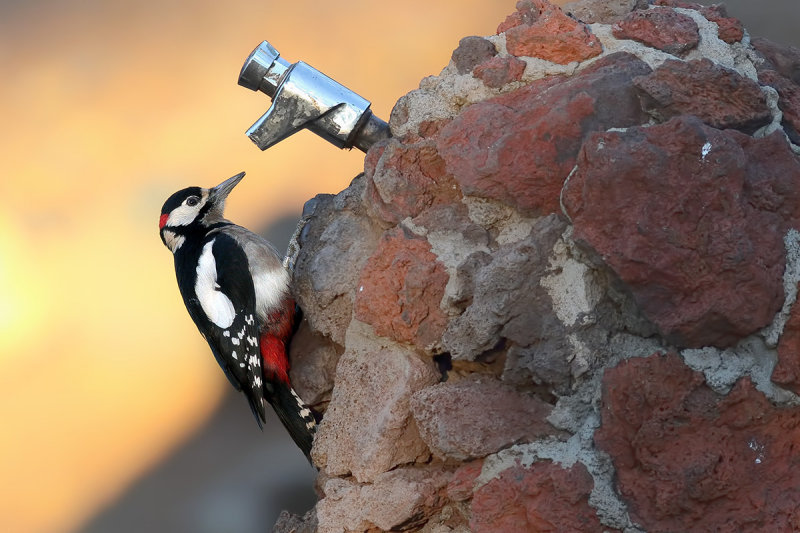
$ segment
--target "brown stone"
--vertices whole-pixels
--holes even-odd
[[[315,464],[328,475],[335,476],[353,475],[359,482],[372,481],[380,474],[400,465],[412,463],[429,458],[428,449],[420,437],[410,411],[409,402],[413,393],[437,382],[440,376],[432,365],[424,362],[414,354],[397,348],[353,347],[351,342],[339,361],[332,398],[315,438],[312,454]]]
[[[610,455],[616,469],[618,489],[627,503],[632,520],[652,532],[691,531],[796,531],[800,526],[797,504],[800,493],[800,471],[794,451],[800,435],[800,408],[776,408],[744,377],[727,396],[720,396],[706,386],[702,375],[686,367],[678,355],[657,355],[631,359],[605,372],[602,396],[602,424],[595,434],[596,446]]]
[[[726,43],[731,44],[741,41],[744,36],[744,28],[740,20],[736,18],[728,16],[727,9],[724,4],[715,4],[708,6],[703,6],[698,10],[706,19],[718,25],[718,37]]]
[[[318,410],[326,404],[330,399],[336,367],[339,355],[336,345],[311,329],[307,321],[303,321],[292,339],[290,347],[290,354],[291,368],[289,374],[293,388],[304,401]]]
[[[583,61],[602,53],[602,44],[586,25],[566,15],[560,8],[542,0],[522,0],[517,3],[517,11],[508,17],[506,21],[498,27],[498,33],[506,33],[506,47],[509,53],[516,56],[536,57],[560,64],[567,64],[574,61]]]
[[[652,5],[676,8],[692,9],[698,11],[708,20],[717,24],[718,28],[718,37],[722,40],[730,44],[741,41],[744,35],[744,29],[742,23],[738,19],[728,16],[726,6],[722,4],[702,5],[698,3],[679,0],[654,0]]]
[[[415,217],[431,206],[457,202],[462,196],[455,181],[446,171],[445,164],[432,141],[423,141],[412,143],[402,143],[396,140],[391,140],[381,147],[380,151],[370,152],[365,163],[366,189],[364,195],[369,209],[377,217],[392,224],[396,224],[408,217]]]
[[[472,497],[476,480],[481,473],[483,465],[483,459],[471,461],[460,466],[453,474],[447,486],[447,496],[452,500],[458,502],[467,500]]]
[[[584,464],[578,463],[567,469],[547,461],[535,463],[527,468],[519,464],[507,469],[477,490],[473,498],[470,528],[473,533],[527,533],[536,531],[563,532],[585,532],[616,531],[601,524],[594,509],[587,503],[594,483]]]
[[[423,238],[407,233],[398,227],[387,232],[379,243],[375,252],[367,261],[360,275],[354,306],[355,317],[373,326],[378,334],[402,342],[411,343],[424,349],[439,339],[447,323],[446,317],[440,308],[445,287],[449,277],[443,265],[430,250],[430,244]]]
[[[437,140],[437,149],[446,165],[447,173],[453,176],[465,194],[499,200],[532,215],[540,215],[560,211],[559,196],[564,180],[572,169],[583,139],[589,132],[644,123],[649,119],[641,109],[632,82],[632,78],[651,72],[646,64],[628,53],[617,53],[604,58],[570,78],[548,77],[517,90],[473,105],[442,128]]]
[[[734,71],[718,65],[707,59],[684,62],[670,59],[650,74],[635,79],[634,83],[640,91],[642,103],[647,112],[661,122],[678,115],[694,115],[715,128],[732,128],[751,133],[771,122],[772,117],[764,95],[756,82],[740,75]]]
[[[632,12],[624,19],[614,25],[612,31],[614,36],[619,39],[629,39],[638,41],[647,46],[678,56],[682,56],[698,46],[700,38],[698,25],[691,17],[668,8],[659,7],[647,10],[640,10]]]
[[[564,190],[564,206],[574,225],[574,239],[592,247],[628,286],[642,311],[670,341],[680,346],[729,346],[768,324],[783,302],[782,276],[786,257],[782,237],[790,225],[797,223],[800,206],[800,164],[780,133],[757,140],[733,130],[720,131],[706,126],[693,117],[678,117],[662,125],[597,134],[587,139],[578,161],[578,168]]]
[[[411,402],[411,409],[421,436],[435,456],[444,459],[466,460],[485,456],[517,443],[527,442],[557,431],[545,420],[552,410],[552,406],[531,395],[520,393],[511,388],[489,378],[451,383],[441,383],[415,393]]]
[[[319,195],[306,203],[303,214],[309,219],[299,237],[301,247],[293,274],[293,292],[299,306],[307,312],[305,316],[312,329],[340,345],[344,345],[344,336],[351,319],[356,284],[361,267],[374,250],[382,231],[366,214],[362,200],[365,182],[364,177],[356,177],[348,188],[336,195]]]
[[[494,88],[499,88],[511,82],[520,80],[524,72],[526,66],[525,62],[513,56],[495,56],[475,67],[473,73],[475,77],[482,80],[487,87]]]
[[[459,74],[465,74],[470,72],[478,65],[497,55],[497,51],[493,43],[481,37],[471,36],[462,38],[459,42],[459,45],[453,53],[451,58]]]
[[[441,506],[450,473],[441,468],[433,467],[401,468],[378,475],[372,484],[363,485],[344,479],[328,479],[324,486],[325,497],[317,503],[318,533],[364,532],[369,531],[396,531],[400,526],[404,529],[423,523]]]
[[[759,69],[769,70],[773,70],[797,84],[800,84],[800,48],[796,47],[779,44],[762,37],[754,37],[751,41],[752,46],[757,50],[765,60],[764,64],[760,65]]]
[[[792,307],[790,313],[789,318],[785,325],[777,348],[778,354],[778,362],[773,371],[771,380],[789,389],[800,395],[800,305],[796,301]]]

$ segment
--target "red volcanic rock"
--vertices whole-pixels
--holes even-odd
[[[800,144],[800,86],[773,70],[763,70],[758,73],[759,81],[776,89],[779,95],[778,106],[783,114],[783,119],[782,124],[793,143]]]
[[[559,196],[563,182],[574,166],[576,157],[584,138],[589,132],[644,123],[649,119],[641,109],[631,81],[634,77],[651,72],[649,67],[642,61],[629,54],[618,52],[600,60],[571,78],[548,77],[517,90],[473,105],[441,129],[437,141],[437,149],[446,165],[447,173],[453,176],[465,194],[496,199],[534,215],[544,214],[560,211]]]
[[[678,56],[682,56],[698,46],[700,40],[699,29],[696,23],[691,17],[668,8],[653,8],[655,9],[633,11],[624,19],[614,25],[612,30],[615,37],[619,39],[629,39],[638,41],[647,46]]]
[[[707,59],[688,61],[669,60],[650,74],[635,79],[634,83],[640,91],[643,107],[658,120],[663,121],[681,114],[695,115],[711,126],[722,129],[732,128],[751,133],[770,122],[772,117],[764,95],[756,82],[740,75],[734,71],[720,66]]]
[[[355,317],[373,326],[377,334],[424,348],[440,338],[447,321],[440,308],[445,286],[449,277],[443,265],[430,250],[430,244],[422,238],[405,234],[402,228],[398,227],[384,234],[375,252],[367,261],[362,271],[357,288],[354,309]]]
[[[788,388],[796,393],[800,394],[800,305],[796,302],[792,307],[788,321],[786,323],[777,348],[778,352],[778,362],[773,371],[771,379],[775,382],[780,384]]]
[[[552,410],[552,406],[531,395],[523,394],[496,381],[490,380],[475,381],[470,380],[453,383],[441,383],[415,393],[411,402],[411,409],[421,436],[435,456],[445,459],[464,460],[486,456],[516,443],[529,441],[556,432],[546,420]]]
[[[595,511],[587,502],[593,486],[592,477],[581,463],[577,463],[568,469],[549,462],[537,462],[527,468],[519,464],[505,470],[496,478],[488,482],[475,492],[472,503],[472,516],[469,529],[475,533],[527,533],[535,531],[565,531],[580,532],[615,531],[602,526]]]
[[[763,64],[759,66],[759,70],[773,70],[797,84],[800,84],[800,48],[782,45],[761,37],[754,37],[751,42],[753,46],[765,60]]]
[[[506,47],[509,53],[516,56],[536,57],[560,64],[567,64],[574,61],[583,61],[602,53],[602,44],[586,25],[568,16],[558,7],[551,4],[545,0],[522,0],[517,3],[517,11],[511,15],[498,27],[497,33],[506,33]]]
[[[480,459],[463,464],[453,474],[447,487],[447,496],[452,500],[457,502],[464,501],[471,498],[473,493],[475,481],[482,471],[483,461],[484,460]]]
[[[703,6],[698,10],[706,19],[717,24],[718,28],[718,38],[729,44],[741,41],[744,36],[744,29],[741,21],[736,18],[728,16],[727,9],[724,4],[716,4],[708,6]]]
[[[686,367],[678,355],[658,355],[631,359],[605,372],[602,397],[602,424],[595,434],[595,444],[610,455],[616,468],[618,489],[627,502],[631,518],[649,532],[696,531],[797,531],[800,526],[797,503],[800,498],[800,471],[797,467],[796,444],[800,438],[800,409],[775,407],[744,377],[727,396],[720,396],[707,387],[701,374]]]
[[[525,62],[513,56],[506,56],[502,57],[496,56],[475,67],[473,73],[475,77],[482,80],[487,87],[495,88],[499,88],[513,81],[519,81],[524,73],[525,67]]]
[[[596,134],[588,138],[578,159],[578,168],[565,188],[564,205],[575,226],[574,238],[592,247],[628,286],[641,310],[671,342],[681,346],[727,346],[769,324],[783,302],[782,276],[786,257],[782,237],[790,224],[796,224],[800,213],[800,164],[783,137],[777,133],[758,140],[732,130],[721,131],[706,126],[694,117],[679,117],[659,126]]]
[[[446,171],[444,162],[437,152],[433,141],[423,141],[413,144],[402,144],[397,141],[390,141],[385,145],[376,150],[370,150],[365,163],[366,188],[365,195],[368,207],[382,220],[396,224],[408,217],[414,217],[433,205],[457,203],[462,195],[454,180]]]
[[[737,18],[728,17],[727,10],[724,4],[713,4],[707,6],[692,2],[687,2],[680,0],[655,0],[651,3],[656,6],[664,6],[678,8],[692,9],[698,11],[708,20],[717,24],[718,28],[718,35],[720,39],[730,44],[740,41],[744,35],[744,31],[742,23]]]

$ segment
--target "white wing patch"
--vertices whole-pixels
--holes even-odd
[[[216,262],[212,250],[215,238],[204,245],[197,267],[197,277],[195,287],[195,291],[200,302],[202,309],[210,321],[221,328],[228,328],[234,322],[235,310],[232,302],[219,288],[217,281]]]

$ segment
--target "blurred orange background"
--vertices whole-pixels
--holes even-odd
[[[268,98],[237,86],[238,73],[245,56],[266,38],[291,62],[304,60],[373,102],[373,110],[386,121],[397,98],[446,65],[461,36],[490,34],[514,7],[514,0],[409,0],[389,3],[358,1],[332,3],[304,0],[284,2],[233,0],[227,2],[166,0],[161,2],[35,0],[0,2],[0,63],[4,76],[0,91],[0,341],[0,531],[11,533],[54,533],[80,530],[87,521],[192,434],[212,415],[229,386],[185,311],[175,283],[171,256],[159,240],[156,223],[162,202],[171,192],[189,185],[211,186],[244,169],[249,174],[228,201],[227,215],[242,225],[260,229],[279,218],[298,214],[304,202],[320,192],[339,192],[363,167],[363,153],[340,151],[305,131],[262,154],[243,133],[269,107]]]

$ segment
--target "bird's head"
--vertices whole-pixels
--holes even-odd
[[[225,221],[224,216],[225,200],[233,188],[241,181],[246,173],[242,172],[209,189],[195,186],[186,188],[176,192],[167,199],[162,208],[159,222],[160,236],[165,245],[174,253],[182,246],[188,236],[194,233],[204,233],[210,227],[217,223]]]

